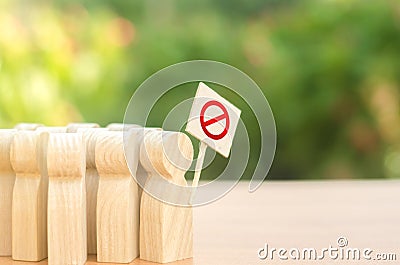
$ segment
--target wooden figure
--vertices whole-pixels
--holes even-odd
[[[81,133],[54,133],[49,136],[47,159],[47,165],[49,178],[48,209],[48,261],[49,265],[81,265],[85,264],[87,257],[86,203],[86,191],[84,178],[86,166],[85,144]]]
[[[109,130],[105,128],[94,128],[84,129],[80,128],[77,132],[83,134],[84,141],[86,145],[86,171],[85,175],[86,191],[86,200],[87,222],[87,232],[88,254],[97,254],[97,243],[96,220],[97,194],[98,188],[99,178],[95,163],[95,149],[97,138],[100,132]]]
[[[133,137],[127,141],[131,142],[125,156],[123,142],[123,134],[120,132],[102,132],[97,141],[95,151],[95,161],[97,170],[99,174],[99,182],[97,204],[97,262],[109,262],[128,263],[134,260],[139,254],[139,195],[138,186],[131,174],[128,165],[132,168],[136,167],[138,162],[139,148],[139,144]]]
[[[66,132],[69,133],[74,133],[78,131],[80,129],[84,129],[97,128],[101,127],[98,124],[94,123],[71,123],[67,125]]]
[[[148,132],[154,130],[162,131],[162,129],[160,128],[144,128],[138,125],[134,124],[112,123],[107,126],[107,128],[111,131],[124,131],[124,133],[129,132],[130,137],[135,137],[140,144],[143,140],[143,136]],[[143,189],[142,188],[144,185],[147,178],[147,173],[142,166],[140,162],[139,161],[136,171],[135,178],[136,176],[136,182],[141,185],[139,185],[139,199],[141,198]]]
[[[185,134],[177,132],[169,132],[153,131],[147,133],[141,146],[140,155],[140,160],[149,174],[141,200],[140,217],[140,258],[151,262],[166,263],[193,257],[192,207],[180,207],[164,203],[153,197],[146,192],[148,187],[155,184],[156,186],[161,177],[172,183],[182,186],[188,186],[184,177],[185,172],[189,169],[193,156],[193,148],[190,140]],[[167,150],[168,156],[166,154],[165,150]]]
[[[85,175],[86,191],[87,233],[87,248],[88,254],[97,254],[96,237],[96,204],[97,198],[98,178],[98,174],[96,169],[94,165],[94,151],[95,142],[92,144],[94,135],[93,134],[94,131],[88,134],[84,133],[89,129],[95,128],[100,129],[98,124],[94,123],[71,123],[67,125],[66,132],[71,133],[81,132],[84,137],[84,141],[86,145],[86,156],[87,162]],[[93,161],[92,163],[88,161]]]
[[[12,252],[12,201],[13,191],[15,180],[15,174],[12,167],[10,157],[11,146],[15,132],[15,130],[1,129],[0,132],[0,256],[11,256]]]
[[[110,123],[106,128],[110,130],[108,131],[126,131],[133,128],[143,128],[139,125],[133,124],[115,123]]]
[[[43,127],[39,127],[35,130],[38,132],[42,132],[55,133],[66,133],[67,131],[67,127],[55,126],[47,126]]]
[[[95,123],[71,123],[67,125],[66,132],[71,133],[81,132],[84,137],[84,141],[86,145],[86,153],[87,165],[85,175],[86,191],[87,231],[87,248],[88,254],[96,254],[96,230],[95,213],[97,197],[98,177],[97,171],[94,166],[88,166],[88,160],[92,156],[94,161],[94,146],[90,144],[92,139],[93,133],[87,134],[83,133],[89,129],[97,128],[101,127]],[[90,148],[91,145],[93,148]]]
[[[26,130],[33,131],[40,127],[42,127],[45,125],[34,123],[21,123],[17,124],[14,128],[14,129],[21,130]]]
[[[48,133],[38,133],[34,131],[19,131],[15,134],[11,148],[11,163],[16,175],[16,179],[13,192],[12,217],[12,256],[14,260],[29,261],[39,261],[47,257],[47,197],[48,179],[46,167],[46,150],[48,137]]]
[[[130,136],[135,138],[139,144],[138,149],[139,150],[140,150],[140,146],[144,139],[144,136],[148,133],[154,131],[162,131],[162,129],[160,128],[136,128],[134,127],[128,130]],[[142,188],[145,185],[148,175],[147,171],[143,168],[141,161],[140,163],[140,159],[139,157],[139,162],[136,169],[135,179],[136,181],[139,185],[139,199],[141,199],[143,190]]]

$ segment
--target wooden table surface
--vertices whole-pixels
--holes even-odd
[[[248,182],[242,182],[223,198],[216,202],[202,207],[195,208],[194,215],[194,258],[170,264],[188,265],[197,264],[203,265],[294,264],[400,264],[400,180],[386,180],[384,181],[318,181],[288,182],[266,181],[259,190],[251,194],[247,192]],[[267,243],[269,247],[292,249],[314,248],[318,250],[332,246],[337,248],[337,239],[342,236],[348,240],[348,247],[361,249],[370,248],[374,251],[372,256],[377,253],[395,253],[397,261],[368,261],[364,260],[354,261],[332,260],[328,258],[319,261],[270,259],[260,260],[257,255],[258,249],[262,248]],[[31,263],[13,261],[9,258],[0,258],[0,265],[27,265]],[[92,265],[97,264],[94,256],[90,256],[86,264]],[[154,264],[137,259],[132,264]],[[46,260],[42,262],[33,264],[47,264]]]

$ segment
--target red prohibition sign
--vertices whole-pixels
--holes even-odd
[[[203,130],[206,135],[210,138],[214,140],[219,140],[223,138],[228,132],[230,124],[230,120],[228,112],[224,105],[219,102],[215,100],[211,100],[206,103],[202,108],[200,114],[200,123]],[[226,125],[224,129],[221,133],[216,135],[211,133],[207,128],[209,126],[224,119],[226,120]],[[223,112],[223,114],[205,121],[205,119],[204,115],[207,109],[212,106],[216,106],[220,108]]]

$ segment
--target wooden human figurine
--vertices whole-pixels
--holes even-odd
[[[139,145],[134,137],[128,140],[132,143],[125,149],[126,157],[124,153],[123,136],[122,132],[103,132],[98,136],[95,151],[95,160],[96,166],[99,176],[99,182],[97,204],[97,262],[104,262],[129,263],[139,256],[139,195],[138,186],[131,174],[128,165],[133,169],[137,166],[139,153]]]
[[[86,190],[86,194],[87,230],[87,250],[88,254],[96,254],[96,232],[95,213],[97,197],[98,175],[95,167],[88,167],[88,157],[92,156],[94,161],[94,145],[93,148],[93,152],[88,152],[89,150],[90,142],[89,138],[92,139],[92,137],[84,133],[87,130],[95,128],[99,129],[99,125],[95,123],[68,123],[66,130],[67,133],[75,133],[79,131],[83,134],[85,144],[86,144],[87,165],[85,175]]]
[[[45,125],[34,123],[20,123],[18,124],[13,128],[19,130],[24,130],[33,131],[40,127],[42,127]]]
[[[48,137],[48,133],[38,133],[34,131],[19,131],[15,134],[11,148],[11,163],[16,175],[16,179],[13,192],[12,217],[12,257],[15,260],[28,261],[39,261],[47,257],[47,197],[48,179],[46,167],[46,150]]]
[[[48,209],[48,261],[49,265],[81,265],[85,264],[87,257],[86,202],[86,192],[84,176],[85,176],[86,164],[85,144],[81,133],[51,133],[49,137],[47,156],[47,165],[49,178]]]
[[[11,164],[10,156],[11,146],[15,132],[15,130],[1,129],[0,132],[0,256],[11,256],[12,252],[12,201],[13,191],[15,179],[15,174]]]
[[[97,254],[96,237],[96,204],[97,198],[98,178],[98,174],[94,164],[94,157],[95,137],[95,131],[91,130],[94,128],[97,130],[107,130],[94,123],[69,123],[66,128],[66,133],[75,133],[79,131],[83,134],[85,145],[86,143],[86,156],[87,162],[85,175],[86,191],[87,233],[87,250],[88,254]],[[90,130],[90,133],[85,133],[85,132]]]
[[[86,145],[86,171],[85,175],[86,191],[86,201],[87,223],[87,238],[88,254],[97,254],[97,242],[96,221],[96,217],[97,197],[99,178],[95,163],[95,149],[97,138],[100,132],[109,130],[105,128],[81,128],[76,131],[83,134],[84,141]]]
[[[110,123],[106,128],[110,131],[123,131],[126,137],[126,132],[129,132],[130,137],[131,136],[135,135],[134,136],[137,140],[137,141],[141,143],[143,141],[143,137],[147,132],[155,130],[159,131],[163,131],[162,130],[161,128],[144,128],[139,125],[134,124],[114,123]],[[136,182],[138,182],[139,186],[139,198],[141,198],[142,191],[142,187],[143,187],[148,174],[147,173],[143,168],[141,164],[142,163],[138,163],[135,176]]]
[[[66,130],[67,133],[74,133],[78,131],[80,129],[84,129],[97,128],[101,127],[98,124],[94,123],[71,123],[67,125]]]
[[[66,133],[67,131],[67,127],[57,126],[42,126],[44,127],[39,127],[35,130],[38,132],[42,132],[55,133]]]
[[[180,186],[188,186],[184,177],[185,172],[189,169],[193,156],[193,148],[190,140],[185,134],[177,132],[171,132],[151,131],[146,134],[140,150],[140,161],[149,174],[141,200],[140,217],[140,258],[151,262],[166,263],[193,257],[192,208],[176,206],[162,202],[148,194],[148,188],[152,185],[157,185],[161,178]],[[180,196],[180,194],[169,194],[173,196]],[[166,189],[165,192],[171,192]]]
[[[116,123],[112,123],[108,125],[105,127],[111,131],[126,131],[133,128],[141,128],[141,126],[140,125],[132,124]]]

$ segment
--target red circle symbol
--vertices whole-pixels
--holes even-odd
[[[206,135],[210,138],[214,140],[219,140],[223,138],[228,132],[230,124],[230,120],[228,112],[224,105],[217,101],[213,100],[211,100],[206,103],[202,108],[200,114],[200,123],[203,130]],[[226,125],[224,129],[221,133],[216,135],[211,133],[207,128],[207,127],[224,119],[226,120]],[[204,115],[207,109],[212,106],[216,106],[220,108],[223,112],[222,114],[216,117],[210,119],[206,121]]]

